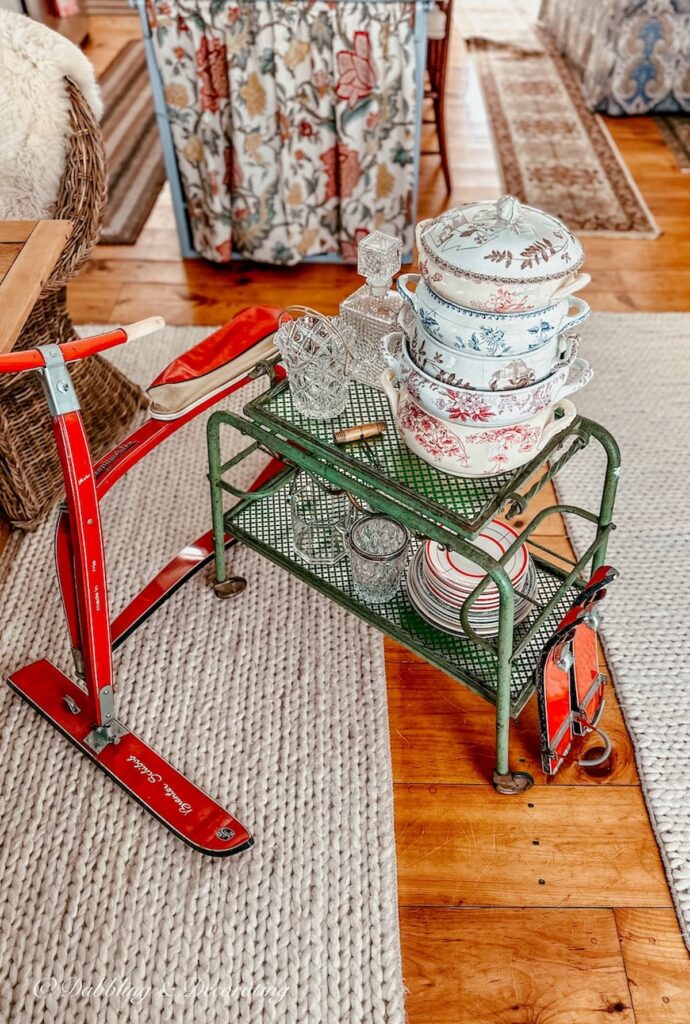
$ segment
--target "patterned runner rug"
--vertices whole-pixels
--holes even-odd
[[[166,178],[147,69],[143,41],[133,39],[120,51],[99,79],[105,109],[102,125],[108,175],[108,202],[104,227],[100,239],[101,244],[134,245],[152,209]]]
[[[582,329],[582,352],[596,367],[593,382],[577,396],[578,411],[604,424],[618,440],[622,454],[622,473],[614,518],[619,527],[611,536],[608,558],[622,573],[606,602],[604,631],[609,664],[615,679],[617,692],[635,748],[638,770],[685,938],[690,949],[690,670],[688,664],[688,611],[687,582],[690,575],[690,528],[688,524],[688,465],[684,445],[690,426],[687,396],[690,385],[690,314],[595,314]],[[574,459],[556,482],[561,501],[595,508],[598,501],[599,453]],[[571,523],[575,548],[585,549],[589,535],[578,520]]]
[[[602,234],[620,237],[656,238],[660,232],[601,118],[586,109],[576,77],[568,64],[549,42],[548,36],[525,18],[521,21],[519,7],[514,7],[506,0],[491,0],[491,20],[482,6],[478,14],[473,3],[468,4],[468,28],[460,27],[478,71],[506,191],[563,219],[571,229],[582,234]],[[500,11],[506,9],[505,24]]]
[[[233,567],[248,577],[248,589],[233,602],[215,599],[203,574],[192,579],[116,653],[119,716],[202,787],[226,803],[254,832],[255,848],[232,860],[205,858],[183,846],[5,687],[0,685],[0,1020],[17,1022],[190,1022],[248,1024],[403,1024],[390,760],[383,651],[380,635],[246,548],[233,555]],[[173,437],[114,488],[103,505],[114,611],[175,551],[208,528],[210,511],[205,468],[205,425],[203,416]],[[1,675],[41,655],[70,672],[70,657],[52,565],[52,522],[28,537],[13,537],[3,561]],[[159,337],[117,351],[117,361],[131,378],[145,384],[174,356],[211,329],[172,328]],[[252,460],[238,471],[237,484],[246,487],[261,463]],[[236,408],[248,401],[249,388],[232,399]],[[247,443],[228,432],[228,450]]]

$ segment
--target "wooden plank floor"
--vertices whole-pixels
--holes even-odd
[[[396,803],[401,927],[410,1024],[594,1024],[608,1018],[629,1024],[687,1024],[690,1019],[690,969],[642,797],[631,746],[614,693],[605,718],[617,749],[611,766],[597,773],[571,767],[547,786],[538,771],[535,711],[530,706],[514,729],[514,760],[536,774],[538,786],[519,798],[498,797],[488,783],[492,754],[492,708],[395,644],[386,642]],[[275,269],[247,264],[221,268],[179,260],[169,198],[164,191],[135,247],[100,247],[68,291],[75,321],[128,321],[158,312],[175,324],[218,324],[246,304],[263,301],[284,305],[298,299],[331,313],[358,280],[352,268],[328,266]],[[586,297],[597,311],[690,311],[689,259],[690,175],[681,175],[650,118],[630,118],[608,123],[615,139],[663,232],[658,241],[586,238],[587,265],[594,278]],[[455,202],[496,195],[501,187],[476,77],[456,40],[449,79],[448,113]],[[90,56],[101,71],[126,39],[138,35],[136,19],[92,19]],[[449,204],[434,157],[423,159],[420,216],[434,214]],[[568,546],[561,527],[551,521],[547,528],[556,544]]]

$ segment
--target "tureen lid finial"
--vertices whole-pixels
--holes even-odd
[[[515,197],[511,195],[505,195],[497,200],[496,207],[497,215],[498,219],[510,225],[514,224],[520,216],[521,208],[520,201]]]

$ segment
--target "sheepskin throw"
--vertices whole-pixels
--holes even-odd
[[[76,46],[55,32],[23,15],[0,9],[0,124],[2,128],[2,144],[0,148],[0,219],[37,219],[51,215],[65,167],[69,121],[69,102],[64,83],[65,77],[69,77],[78,85],[97,118],[101,117],[102,105],[93,69],[89,61]]]

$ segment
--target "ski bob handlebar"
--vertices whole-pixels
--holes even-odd
[[[66,363],[89,357],[103,351],[146,336],[165,327],[165,320],[159,316],[153,316],[126,326],[115,329],[104,334],[63,343],[59,347]],[[45,366],[44,358],[39,348],[0,355],[0,374],[40,369]]]

